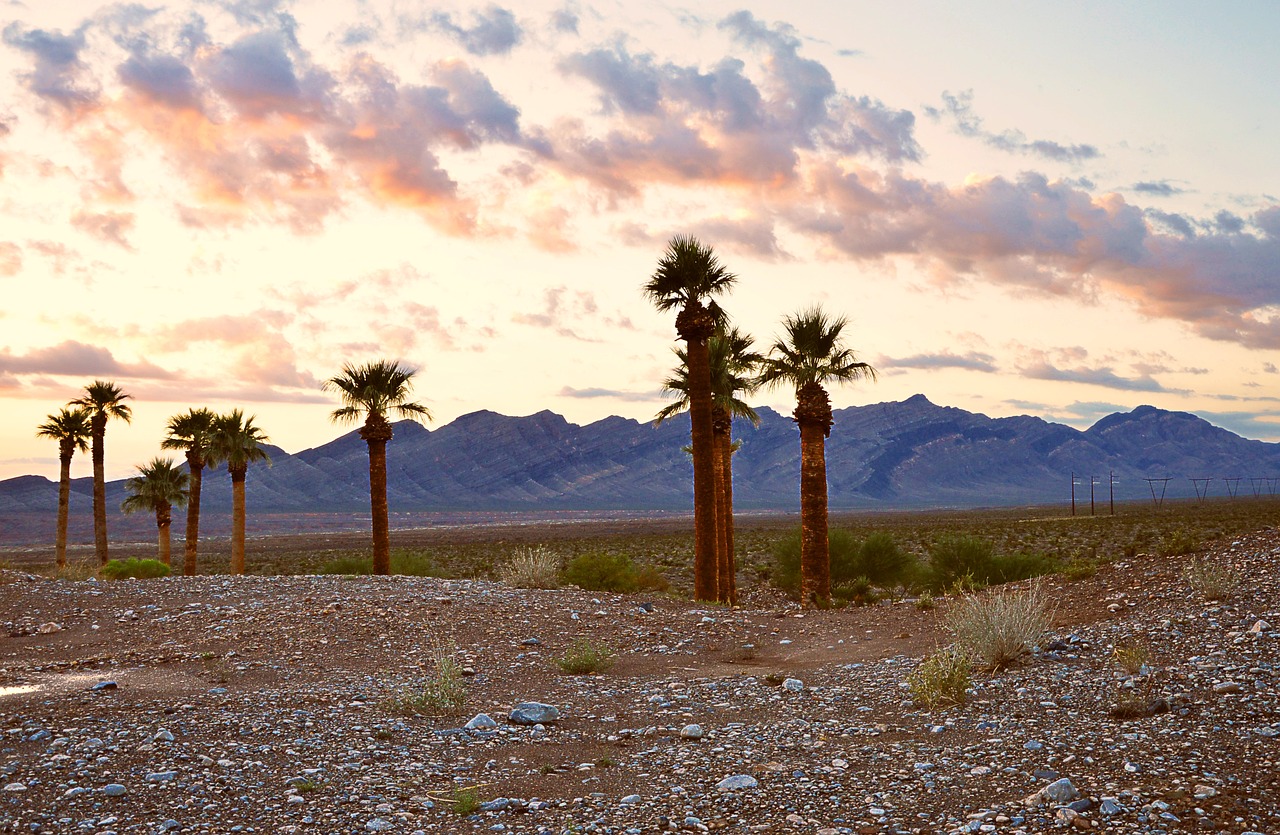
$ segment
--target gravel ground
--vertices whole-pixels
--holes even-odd
[[[1139,556],[1077,581],[1048,578],[1042,587],[1058,605],[1053,632],[1025,662],[999,674],[978,674],[965,705],[928,711],[911,704],[904,682],[923,656],[948,639],[941,625],[951,600],[925,611],[908,601],[826,612],[804,612],[767,590],[750,590],[739,609],[707,607],[680,600],[566,590],[524,591],[489,582],[409,578],[203,577],[105,583],[55,581],[10,570],[0,573],[0,832],[155,833],[167,832],[352,833],[380,832],[647,833],[661,830],[812,833],[1036,832],[1071,828],[1142,832],[1280,832],[1280,694],[1280,531],[1273,529],[1216,545],[1208,556],[1248,581],[1227,601],[1209,602],[1181,577],[1189,558]],[[433,674],[439,647],[452,648],[467,674],[465,707],[449,717],[406,713],[405,704]],[[602,675],[568,676],[554,662],[583,637],[618,650],[615,665]],[[527,701],[552,705],[559,717],[532,725],[511,722],[513,708]],[[1119,669],[1113,648],[1138,642],[1151,654],[1136,676]],[[1122,702],[1151,704],[1158,714],[1122,721],[1110,712]],[[467,816],[454,808],[469,789],[482,806]]]

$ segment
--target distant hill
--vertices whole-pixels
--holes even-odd
[[[906,400],[838,410],[827,448],[831,508],[877,509],[1053,503],[1069,500],[1071,473],[1079,477],[1078,496],[1087,501],[1090,476],[1100,477],[1099,498],[1109,495],[1108,474],[1115,474],[1117,499],[1149,498],[1148,477],[1169,478],[1169,498],[1194,496],[1190,478],[1210,478],[1209,495],[1226,495],[1225,478],[1239,478],[1235,488],[1244,496],[1280,475],[1280,445],[1245,439],[1189,413],[1145,407],[1108,416],[1084,431],[1026,416],[995,419],[955,408],[938,406],[920,394]],[[411,422],[398,423],[388,450],[388,499],[392,511],[686,510],[691,506],[691,464],[681,447],[689,442],[688,417],[657,426],[615,416],[580,427],[549,411],[518,418],[479,410],[433,431]],[[324,445],[292,455],[271,446],[272,467],[253,465],[246,485],[251,515],[368,511],[367,449],[354,430]],[[741,510],[798,508],[799,433],[792,419],[764,407],[758,428],[738,421],[734,433],[743,443],[735,459],[735,502]],[[0,481],[1,544],[24,540],[14,519],[56,512],[57,483],[36,475]],[[74,481],[72,538],[87,542],[91,486],[89,478]],[[224,471],[207,472],[203,504],[213,515],[230,509],[230,488]],[[117,508],[123,496],[122,480],[108,485],[108,507]],[[140,536],[151,533],[136,516],[127,523]],[[175,514],[175,535],[181,535],[181,515]]]

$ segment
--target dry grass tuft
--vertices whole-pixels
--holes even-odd
[[[968,688],[971,682],[972,661],[966,652],[954,645],[925,657],[915,671],[907,676],[908,689],[917,705],[929,708],[942,707],[961,704],[965,701]]]
[[[946,617],[945,626],[954,634],[957,647],[971,657],[976,664],[990,670],[998,670],[1010,666],[1030,650],[1048,630],[1052,619],[1049,604],[1039,584],[1034,584],[1024,590],[1001,591],[985,595],[972,595],[961,600]]]
[[[1227,565],[1200,558],[1194,558],[1183,571],[1183,577],[1192,589],[1212,601],[1229,599],[1240,587],[1240,578],[1233,568]]]
[[[535,589],[555,589],[560,587],[559,578],[561,560],[557,554],[541,546],[518,548],[514,556],[497,570],[500,581],[516,588]]]

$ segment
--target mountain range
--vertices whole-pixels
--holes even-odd
[[[1084,431],[1029,416],[995,418],[934,404],[920,394],[905,400],[837,410],[827,449],[831,509],[890,509],[1068,503],[1074,472],[1078,499],[1088,502],[1090,477],[1098,478],[1097,497],[1109,497],[1113,477],[1116,499],[1151,499],[1148,478],[1167,479],[1167,498],[1194,497],[1194,478],[1212,495],[1270,495],[1280,481],[1280,444],[1248,440],[1191,414],[1146,407],[1109,415]],[[689,440],[688,416],[658,426],[614,416],[580,427],[549,411],[516,418],[479,410],[432,431],[408,420],[397,424],[388,451],[388,498],[391,511],[637,511],[688,510],[691,505],[691,463],[682,448]],[[252,466],[246,483],[250,516],[368,512],[368,460],[366,445],[354,430],[326,444],[294,454],[269,446],[273,466]],[[741,510],[791,510],[798,507],[799,432],[791,418],[762,407],[758,427],[738,420],[734,433],[742,444],[734,460],[735,504]],[[50,520],[56,509],[57,484],[41,475],[0,480],[0,544],[14,544],[31,513]],[[81,477],[72,483],[72,541],[85,534],[91,500],[91,479]],[[206,472],[203,506],[213,515],[230,510],[230,488],[224,472]],[[108,485],[108,506],[117,509],[124,491],[122,479]],[[175,532],[181,532],[181,511],[175,513]]]

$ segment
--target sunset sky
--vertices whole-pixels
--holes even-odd
[[[722,306],[762,343],[773,339],[782,315],[816,303],[849,318],[848,341],[882,376],[832,393],[836,408],[926,394],[933,402],[998,416],[1029,413],[1084,428],[1104,414],[1145,404],[1193,412],[1248,437],[1280,442],[1280,34],[1280,5],[1272,2],[787,2],[435,4],[400,0],[208,0],[109,5],[79,0],[0,0],[0,476],[57,475],[57,444],[34,438],[35,427],[95,378],[113,380],[133,395],[134,423],[108,429],[108,476],[121,477],[157,453],[166,418],[191,406],[244,407],[276,443],[292,453],[336,437],[320,382],[347,362],[396,357],[420,368],[415,391],[441,424],[480,408],[518,416],[549,408],[580,424],[614,414],[648,420],[661,406],[660,381],[673,362],[674,315],[654,311],[639,292],[672,234],[691,233],[713,247],[740,281]],[[775,391],[757,400],[789,413],[792,399]],[[73,475],[89,474],[88,456],[77,456]]]

